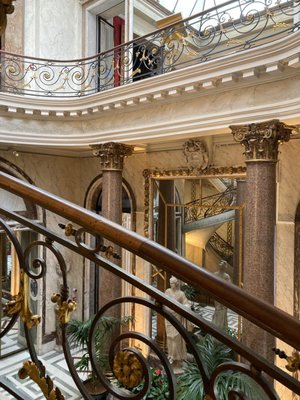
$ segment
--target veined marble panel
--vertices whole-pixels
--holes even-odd
[[[286,222],[294,222],[296,210],[299,202],[300,202],[300,161],[299,157],[300,147],[300,141],[297,136],[296,138],[291,140],[280,147],[279,162],[278,169],[279,167],[278,180],[278,220]]]
[[[24,0],[25,6],[25,54],[29,56],[53,59],[75,59],[81,57],[81,11],[82,7],[78,1],[70,0],[54,0],[50,1],[38,0]]]

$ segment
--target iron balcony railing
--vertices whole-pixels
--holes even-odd
[[[188,224],[202,219],[221,214],[228,210],[229,206],[233,205],[235,200],[236,188],[230,185],[224,192],[205,197],[201,199],[197,199],[186,204],[186,208],[184,210],[184,224]]]
[[[225,260],[230,264],[232,265],[233,261],[234,250],[233,246],[222,238],[219,234],[215,232],[209,240],[209,244],[213,249],[221,258]]]
[[[23,95],[57,97],[72,97],[85,96],[131,83],[146,78],[162,74],[252,48],[275,40],[299,30],[300,24],[300,10],[299,1],[271,0],[231,0],[186,19],[181,20],[171,25],[107,51],[85,59],[67,61],[57,60],[49,60],[12,54],[0,51],[0,91]]]
[[[62,278],[60,292],[51,297],[57,306],[57,316],[65,358],[70,372],[84,399],[91,399],[75,367],[67,334],[69,320],[76,305],[76,300],[68,295],[69,275],[74,268],[76,275],[84,273],[72,264],[68,273],[66,263],[61,251],[63,247],[81,256],[141,290],[146,296],[142,298],[134,296],[117,298],[106,304],[97,312],[88,337],[88,353],[92,364],[94,377],[103,383],[106,389],[118,399],[143,399],[154,383],[149,365],[153,360],[153,353],[156,354],[162,376],[168,385],[168,399],[175,400],[181,383],[176,384],[176,376],[163,348],[145,333],[135,331],[134,326],[112,338],[112,343],[105,343],[109,354],[109,371],[103,369],[97,357],[97,326],[103,315],[112,308],[124,304],[138,305],[144,309],[143,316],[147,315],[146,309],[161,315],[171,323],[187,343],[199,373],[196,378],[203,383],[205,399],[220,400],[217,388],[218,380],[243,374],[255,381],[254,387],[259,386],[261,393],[260,400],[267,399],[280,400],[272,384],[273,378],[296,394],[300,395],[300,385],[298,380],[238,340],[204,319],[198,313],[179,303],[148,283],[115,264],[113,258],[109,259],[105,256],[103,245],[92,248],[85,242],[86,233],[95,237],[103,237],[157,267],[175,275],[184,282],[208,294],[260,328],[299,351],[300,347],[300,322],[272,305],[249,294],[238,287],[223,280],[167,249],[94,213],[21,181],[4,173],[0,173],[0,187],[26,199],[55,214],[56,221],[62,218],[67,219],[79,227],[70,231],[72,236],[67,237],[43,225],[11,211],[1,208],[0,226],[14,246],[20,267],[20,290],[4,305],[4,315],[7,324],[1,330],[1,339],[7,334],[20,316],[31,359],[20,366],[19,378],[25,379],[29,377],[37,383],[47,399],[64,399],[62,392],[53,386],[53,382],[45,370],[38,357],[33,342],[32,333],[40,322],[40,317],[31,312],[29,298],[29,280],[36,281],[49,278],[59,265]],[[215,367],[209,371],[196,341],[187,331],[181,316],[195,325],[204,334],[208,334],[215,338],[214,345],[222,344],[233,350],[235,361],[229,361]],[[7,224],[6,220],[13,220],[38,233],[40,239],[26,244],[26,248],[22,247],[15,233]],[[229,386],[225,395],[232,399],[250,399],[241,387]],[[295,352],[292,358],[277,350],[278,355],[288,358],[290,371],[293,365],[296,373],[299,367],[299,355]],[[0,385],[17,398],[22,400],[15,387],[7,384],[3,376],[0,376]],[[133,376],[134,385],[138,386],[138,393],[133,391],[130,379],[124,382],[122,371]],[[151,351],[142,354],[138,346],[134,345],[135,341],[144,343]],[[45,258],[46,251],[52,253],[49,263]],[[238,361],[240,355],[248,364]]]

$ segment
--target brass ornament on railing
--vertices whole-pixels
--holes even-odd
[[[120,383],[126,387],[130,389],[139,385],[143,378],[143,368],[141,364],[136,355],[131,352],[127,350],[123,350],[116,353],[113,363],[113,372],[115,376]]]
[[[48,375],[45,375],[44,370],[42,374],[40,370],[36,365],[36,364],[31,361],[27,361],[23,363],[23,367],[19,370],[18,374],[19,378],[23,380],[28,377],[38,385],[42,391],[43,394],[47,400],[64,400],[65,398],[59,389],[54,387],[53,381],[51,379]]]
[[[283,351],[278,348],[273,348],[274,353],[280,357],[278,358],[285,359],[286,359],[287,363],[287,364],[285,367],[288,371],[294,373],[298,371],[300,371],[300,355],[298,351],[293,351],[291,356],[289,356]]]
[[[70,299],[65,301],[63,300],[61,295],[58,293],[54,293],[51,297],[52,302],[57,304],[58,309],[57,310],[57,317],[59,322],[63,325],[67,324],[70,320],[72,313],[76,310],[77,306],[76,302]]]
[[[38,325],[41,321],[41,317],[38,315],[34,315],[31,310],[29,303],[29,279],[24,270],[21,268],[20,275],[20,290],[18,294],[12,297],[12,299],[4,306],[3,310],[5,315],[10,316],[14,315],[19,314],[24,324],[30,329]]]

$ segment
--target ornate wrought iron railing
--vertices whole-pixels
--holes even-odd
[[[137,304],[163,315],[178,331],[188,345],[189,350],[199,371],[199,379],[203,383],[205,399],[220,400],[217,390],[217,380],[227,374],[242,373],[253,379],[260,388],[263,398],[275,400],[279,398],[267,376],[276,380],[295,393],[300,394],[300,386],[299,381],[234,338],[207,321],[191,310],[122,268],[98,253],[105,250],[101,242],[101,247],[91,248],[83,240],[84,233],[103,237],[162,269],[175,275],[183,281],[207,293],[269,333],[299,351],[300,347],[300,322],[279,309],[252,296],[239,288],[220,279],[154,242],[107,220],[89,211],[3,173],[0,173],[0,187],[26,199],[80,226],[71,233],[75,235],[73,240],[16,213],[1,208],[2,217],[0,224],[13,244],[20,264],[20,290],[6,305],[4,310],[9,322],[1,332],[1,338],[8,333],[20,315],[31,357],[31,361],[25,362],[19,373],[20,378],[29,377],[37,383],[47,399],[64,399],[62,393],[55,387],[41,363],[36,353],[32,338],[32,329],[40,323],[40,317],[32,314],[28,300],[28,289],[29,279],[37,281],[45,276],[47,268],[53,268],[53,260],[48,266],[45,259],[37,257],[30,263],[30,255],[35,248],[47,249],[54,257],[60,268],[62,276],[61,292],[51,298],[58,306],[57,316],[62,334],[63,350],[69,370],[84,399],[91,399],[75,368],[66,332],[71,314],[76,305],[74,299],[69,299],[67,267],[61,251],[64,247],[94,263],[100,268],[104,268],[142,291],[149,298],[125,297],[114,299],[99,310],[91,326],[88,344],[88,349],[95,377],[103,383],[107,390],[119,399],[143,399],[153,383],[149,367],[149,353],[143,353],[136,347],[131,345],[130,340],[141,342],[157,355],[164,378],[168,383],[168,399],[177,399],[176,378],[172,367],[163,350],[145,332],[141,333],[131,330],[116,337],[109,347],[110,375],[105,374],[98,361],[96,347],[98,324],[104,314],[113,307],[126,303]],[[220,342],[232,349],[236,355],[242,356],[250,365],[235,361],[224,363],[209,372],[195,341],[188,333],[179,316],[188,320],[204,333],[209,334]],[[13,230],[9,227],[4,218],[15,221],[38,233],[39,240],[29,243],[26,248],[22,248]],[[231,386],[227,390],[228,398],[248,399],[242,388],[238,390]],[[0,385],[18,399],[22,399],[13,387],[4,382],[0,376]],[[124,379],[124,374],[128,376],[129,371],[135,386],[140,383],[140,392],[133,395],[131,381]],[[123,388],[117,383],[119,379],[123,382]],[[297,370],[300,364],[295,364]]]
[[[184,225],[193,222],[198,221],[202,219],[223,213],[226,210],[228,210],[228,206],[232,205],[234,201],[236,190],[233,186],[229,186],[224,192],[205,197],[204,198],[195,200],[186,204],[184,211]]]
[[[67,61],[57,60],[49,60],[12,54],[0,51],[0,91],[26,95],[56,97],[74,97],[92,94],[149,77],[162,74],[188,66],[207,61],[264,44],[300,30],[299,1],[269,0],[231,0],[164,28],[107,51],[85,59]]]
[[[222,259],[224,259],[232,265],[234,251],[233,246],[232,246],[227,242],[219,235],[215,232],[211,238],[210,237],[209,243],[212,247]]]

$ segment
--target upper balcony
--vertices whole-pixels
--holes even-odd
[[[298,124],[300,97],[290,92],[296,89],[295,80],[299,74],[300,18],[300,6],[298,1],[267,0],[263,1],[230,0],[185,19],[178,13],[159,20],[156,25],[161,29],[91,57],[75,60],[53,60],[22,56],[0,51],[0,117],[12,116],[22,118],[57,120],[57,128],[52,126],[50,133],[44,125],[42,142],[46,145],[65,146],[66,141],[76,147],[86,147],[90,144],[114,139],[144,145],[157,141],[158,137],[185,138],[196,134],[225,133],[231,123],[246,123],[278,117],[288,123]],[[31,125],[30,131],[19,134],[20,128],[12,122],[0,136],[1,143],[26,144],[27,139],[32,145],[41,144],[40,127]],[[280,88],[266,100],[265,95],[269,91],[262,86],[279,81],[284,90]],[[233,95],[216,108],[212,107],[216,102],[212,97],[221,93]],[[61,120],[74,121],[71,131],[60,124]],[[173,118],[161,107],[172,102]],[[260,99],[257,93],[248,93],[250,87],[259,87],[261,94]],[[120,118],[115,118],[111,125],[111,110],[120,114]],[[75,121],[88,121],[84,127]],[[237,103],[233,105],[240,93],[244,93]],[[202,111],[199,117],[199,100],[200,96]],[[135,116],[129,115],[128,110],[135,110]],[[102,130],[98,130],[100,118]],[[82,129],[86,130],[83,138]]]
[[[143,79],[160,75],[210,61],[234,55],[241,52],[274,42],[299,30],[300,26],[300,9],[299,2],[274,0],[257,1],[241,0],[230,0],[183,20],[180,13],[171,15],[161,20],[156,25],[162,28],[152,33],[91,57],[83,59],[67,61],[63,60],[48,60],[1,52],[0,76],[1,92],[30,96],[39,96],[61,98],[86,96],[132,83]]]

